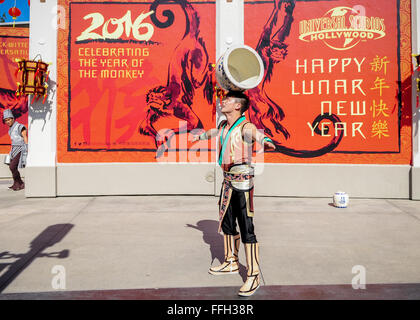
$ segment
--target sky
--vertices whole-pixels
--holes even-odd
[[[3,0],[5,1],[0,0],[0,12],[0,22],[3,22],[2,17],[3,19],[5,13],[5,19],[6,18],[5,22],[8,23],[13,22],[13,21],[12,17],[8,14],[9,9],[15,5],[15,0]],[[21,12],[21,16],[17,17],[16,22],[24,22],[28,23],[29,21],[29,9],[28,0],[16,0],[16,6]]]

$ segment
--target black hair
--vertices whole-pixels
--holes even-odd
[[[232,90],[228,92],[225,97],[227,98],[228,97],[236,98],[238,103],[242,104],[241,105],[241,113],[242,113],[246,112],[249,108],[249,104],[250,104],[248,96],[241,91],[234,91]]]

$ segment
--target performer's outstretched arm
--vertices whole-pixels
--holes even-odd
[[[212,139],[212,138],[217,136],[218,132],[218,129],[214,128],[211,129],[205,132],[200,135],[196,135],[194,136],[192,141],[194,142],[200,140],[207,140]]]
[[[264,135],[261,131],[257,129],[255,125],[251,123],[248,123],[244,125],[243,132],[243,137],[245,142],[250,143],[257,142],[261,145],[270,150],[275,150],[276,148],[271,139]]]
[[[28,139],[27,132],[26,128],[23,128],[21,132],[23,139],[26,145],[27,143],[28,145]]]

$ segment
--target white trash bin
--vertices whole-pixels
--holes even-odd
[[[340,208],[347,208],[349,202],[349,198],[348,194],[342,191],[339,191],[335,193],[333,197],[333,203],[335,207]]]

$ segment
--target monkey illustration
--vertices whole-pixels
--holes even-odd
[[[165,150],[169,149],[170,141],[173,135],[185,130],[190,130],[203,127],[202,123],[192,108],[193,99],[197,90],[202,89],[205,98],[211,105],[213,92],[211,71],[212,71],[205,43],[199,32],[200,19],[197,13],[190,3],[185,0],[156,0],[149,9],[155,11],[151,18],[153,23],[160,28],[166,28],[173,24],[174,16],[171,10],[164,10],[162,14],[168,18],[165,22],[159,21],[156,16],[156,10],[159,5],[172,2],[180,5],[185,13],[186,21],[186,29],[182,39],[175,49],[168,68],[168,77],[166,86],[159,86],[149,90],[146,98],[147,108],[146,119],[140,124],[139,133],[155,138],[157,150],[157,158],[161,156]],[[168,129],[164,139],[157,134],[163,129]],[[179,128],[179,120],[186,122],[186,128]]]
[[[274,0],[274,8],[267,22],[264,26],[256,50],[263,60],[264,66],[264,77],[261,85],[248,91],[250,102],[249,115],[250,121],[254,123],[259,129],[263,129],[268,136],[272,137],[277,151],[290,156],[305,158],[318,157],[335,149],[341,141],[344,133],[341,129],[339,135],[334,137],[326,146],[316,150],[297,150],[281,145],[275,134],[281,134],[286,140],[290,137],[290,133],[281,123],[285,116],[284,112],[280,106],[268,96],[265,90],[265,85],[272,80],[274,65],[284,60],[287,56],[288,52],[287,50],[288,46],[284,41],[289,36],[291,27],[293,20],[293,14],[296,0]],[[333,125],[341,120],[334,114],[321,114],[312,123],[313,128],[318,123],[324,120],[330,120]],[[313,131],[320,136],[321,132],[318,127]]]

